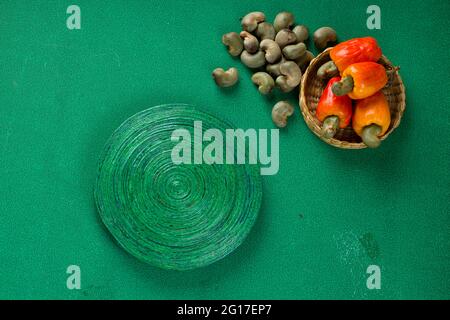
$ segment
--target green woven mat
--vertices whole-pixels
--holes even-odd
[[[204,164],[173,164],[171,156],[172,149],[178,142],[171,141],[172,132],[177,129],[187,129],[194,138],[194,121],[202,121],[203,132],[211,128],[219,129],[225,138],[225,129],[234,127],[189,105],[176,104],[152,107],[129,118],[115,131],[108,141],[102,154],[94,193],[99,213],[105,225],[122,247],[137,258],[152,265],[167,269],[186,270],[208,265],[226,256],[240,245],[254,224],[260,207],[262,192],[260,173],[258,165]]]

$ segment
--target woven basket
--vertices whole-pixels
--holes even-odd
[[[318,68],[330,60],[329,51],[333,48],[329,48],[312,60],[302,79],[300,94],[300,106],[302,114],[307,125],[314,134],[327,143],[338,148],[349,149],[362,149],[367,147],[353,130],[350,125],[343,129],[339,129],[334,137],[330,139],[323,138],[321,135],[321,122],[316,118],[315,113],[318,102],[327,83],[327,80],[321,80],[316,76]],[[388,84],[383,90],[390,106],[391,118],[391,123],[389,129],[380,140],[385,140],[394,129],[399,125],[406,106],[405,91],[403,83],[398,71],[394,71],[390,74]],[[395,66],[383,55],[379,62],[388,70],[392,70]]]

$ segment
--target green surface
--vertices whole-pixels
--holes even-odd
[[[382,30],[371,31],[366,28],[366,7],[374,1],[344,1],[219,1],[76,1],[82,11],[82,29],[71,31],[65,27],[67,1],[0,1],[0,269],[0,298],[122,298],[175,299],[188,298],[450,298],[449,135],[448,49],[450,45],[450,1],[376,1],[382,9]],[[95,208],[92,192],[99,154],[108,137],[128,117],[152,105],[177,102],[207,106],[211,113],[242,128],[272,128],[270,110],[275,101],[261,97],[250,80],[250,72],[227,54],[220,41],[222,33],[239,30],[239,17],[255,8],[272,17],[280,10],[292,10],[299,21],[314,29],[324,25],[334,26],[341,39],[367,35],[375,36],[391,61],[401,66],[401,73],[407,89],[407,110],[401,125],[378,150],[339,150],[326,145],[309,132],[297,108],[294,118],[280,134],[280,169],[277,175],[263,177],[263,198],[262,209],[254,228],[242,246],[225,259],[206,268],[187,272],[163,271],[140,262],[118,247],[102,225]],[[225,91],[217,88],[211,78],[211,71],[218,66],[236,66],[242,74],[238,87]],[[80,265],[82,274],[82,290],[69,291],[66,287],[66,267],[71,264]],[[381,265],[382,290],[366,289],[366,267],[371,264]]]

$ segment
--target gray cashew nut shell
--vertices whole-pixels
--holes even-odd
[[[299,85],[302,77],[302,73],[299,67],[295,62],[291,61],[287,61],[287,62],[281,64],[280,67],[280,72],[286,79],[286,84],[291,87],[295,87]]]
[[[242,63],[246,65],[247,67],[255,69],[255,68],[259,68],[265,65],[266,63],[265,54],[263,51],[259,51],[253,54],[248,53],[245,49],[241,54],[241,59]]]
[[[282,56],[280,61],[274,64],[267,64],[266,69],[266,71],[270,74],[275,77],[277,77],[281,75],[280,70],[280,65],[285,62],[286,62],[286,59]]]
[[[286,29],[281,29],[277,34],[275,38],[275,40],[278,44],[281,49],[285,47],[287,45],[297,42],[297,38],[295,34],[292,30]]]
[[[269,40],[274,40],[275,38],[276,32],[272,24],[271,24],[267,22],[261,22],[263,23],[259,23],[256,31],[256,35],[258,36],[260,40],[271,39]]]
[[[221,68],[217,68],[213,71],[212,76],[216,83],[219,87],[229,87],[234,85],[238,80],[238,78],[239,74],[237,69],[233,67],[229,68],[226,72],[225,70]]]
[[[300,68],[303,73],[307,68],[312,60],[314,59],[314,55],[312,52],[308,51],[306,51],[306,52],[304,55],[297,59],[295,61]]]
[[[240,36],[235,32],[230,32],[228,33],[223,35],[222,38],[222,43],[226,46],[228,47],[228,51],[230,55],[235,56],[235,57],[240,55],[243,49],[243,42]]]
[[[317,72],[317,76],[321,79],[328,79],[339,75],[339,71],[333,61],[328,61],[328,62],[324,64],[319,68]]]
[[[294,90],[294,87],[292,87],[287,84],[287,80],[285,76],[281,75],[277,77],[275,81],[276,83],[276,84],[281,91],[285,93],[292,92],[290,91]]]
[[[253,83],[257,85],[260,93],[265,95],[270,93],[274,87],[275,83],[273,79],[268,73],[264,72],[258,72],[253,75],[251,79]]]
[[[288,117],[292,116],[294,112],[294,108],[293,107],[289,102],[285,101],[281,101],[277,103],[273,106],[272,113],[272,119],[276,126],[280,128],[286,127],[288,119]]]
[[[294,60],[299,58],[305,54],[307,49],[305,44],[301,42],[300,43],[289,45],[283,48],[282,53],[283,51],[283,54],[287,59]]]
[[[274,21],[274,27],[276,32],[286,28],[290,28],[294,23],[295,19],[293,13],[284,11],[277,14]]]
[[[265,14],[261,12],[251,12],[242,18],[241,24],[244,31],[252,32],[257,28],[258,24],[264,21],[265,21]]]
[[[259,49],[259,42],[257,38],[253,35],[250,33],[246,31],[242,31],[241,33],[240,31],[240,36],[243,40],[244,49],[248,52],[252,54],[257,52]]]
[[[262,41],[261,42],[260,47],[263,52],[265,52],[265,57],[267,62],[269,63],[273,63],[277,61],[281,58],[281,50],[279,46],[274,40],[266,39]]]
[[[295,33],[297,40],[297,42],[305,42],[309,37],[309,30],[306,26],[302,25],[298,25],[294,27],[292,31]]]
[[[313,37],[316,48],[320,50],[323,50],[329,46],[337,41],[337,35],[335,30],[329,27],[324,27],[317,29],[314,33]]]

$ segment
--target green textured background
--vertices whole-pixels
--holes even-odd
[[[448,50],[450,43],[450,1],[216,1],[76,1],[82,12],[82,30],[69,31],[65,26],[67,1],[0,1],[0,298],[44,298],[89,299],[93,298],[206,299],[270,298],[274,299],[325,298],[450,298],[450,232],[449,75]],[[314,29],[324,25],[334,26],[341,39],[367,35],[375,36],[390,59],[399,66],[407,89],[407,111],[401,125],[378,150],[346,151],[329,147],[310,133],[297,110],[287,129],[280,133],[280,170],[278,175],[263,177],[264,189],[263,207],[256,225],[243,245],[227,258],[207,268],[188,272],[163,271],[138,262],[117,246],[102,225],[95,210],[92,192],[99,153],[108,137],[123,120],[148,106],[174,102],[193,103],[242,128],[273,128],[270,116],[272,101],[260,96],[249,79],[251,73],[228,55],[220,40],[222,33],[240,30],[238,18],[252,10],[263,10],[271,20],[279,10],[293,10],[298,21]],[[241,82],[231,90],[219,90],[211,79],[211,70],[218,66],[236,66],[241,72]],[[66,267],[71,264],[80,265],[82,273],[82,291],[69,291],[66,287]],[[371,291],[366,288],[366,267],[371,264],[381,265],[383,289]],[[382,11],[382,30],[371,31],[366,28],[366,9],[369,4],[378,4]]]

